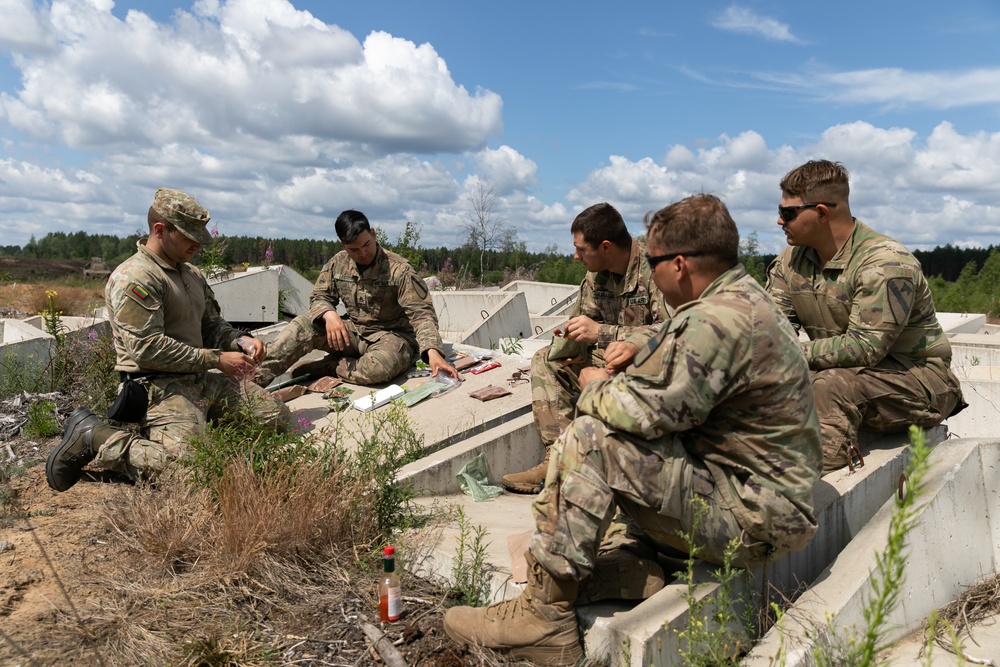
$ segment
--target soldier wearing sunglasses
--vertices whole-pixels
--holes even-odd
[[[813,160],[790,171],[782,180],[778,222],[789,246],[769,267],[768,290],[794,326],[808,333],[809,341],[801,343],[810,367],[823,438],[824,472],[863,464],[858,435],[860,428],[881,433],[904,432],[910,424],[931,428],[964,407],[959,382],[950,369],[951,347],[937,319],[931,293],[918,261],[903,245],[853,218],[849,204],[849,173],[840,163]]]

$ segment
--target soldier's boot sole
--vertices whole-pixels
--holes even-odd
[[[63,438],[57,446],[50,451],[46,461],[46,478],[49,486],[56,491],[65,491],[72,487],[81,477],[83,467],[95,458],[97,452],[93,445],[93,428],[104,425],[94,413],[87,408],[79,407],[71,414],[65,425]]]
[[[581,582],[577,600],[577,604],[588,604],[607,599],[634,600],[643,600],[653,595],[665,586],[666,580],[662,567],[654,560],[643,558],[624,550],[619,550],[597,556],[592,576]]]

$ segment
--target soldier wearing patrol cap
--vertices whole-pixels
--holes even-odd
[[[458,372],[445,358],[435,310],[426,285],[406,259],[381,247],[373,234],[367,217],[359,211],[345,210],[335,221],[335,230],[344,248],[324,266],[314,286],[308,312],[293,319],[269,347],[266,360],[256,371],[257,384],[265,386],[311,350],[320,349],[330,353],[326,358],[299,367],[297,371],[316,376],[334,374],[349,382],[368,385],[387,382],[407,369],[418,352],[436,377],[440,371],[458,380]],[[342,318],[336,310],[342,303],[347,316]]]
[[[149,404],[139,434],[109,427],[84,406],[75,410],[67,421],[62,442],[50,452],[46,466],[47,482],[56,491],[65,491],[75,484],[90,461],[136,480],[153,478],[185,452],[190,438],[203,430],[208,420],[218,419],[242,400],[250,401],[253,409],[277,428],[286,428],[291,418],[287,407],[245,378],[266,355],[263,343],[224,321],[213,293],[201,271],[188,263],[192,256],[212,240],[207,228],[210,213],[189,195],[176,189],[158,189],[147,215],[149,236],[137,242],[137,251],[111,274],[105,292],[117,358],[115,367],[124,381],[133,379],[145,386]]]

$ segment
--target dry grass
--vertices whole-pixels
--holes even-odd
[[[156,656],[155,663],[182,665],[261,665],[284,664],[280,654],[303,642],[297,628],[333,628],[315,639],[325,652],[336,651],[347,664],[374,664],[365,659],[366,643],[339,639],[335,621],[344,616],[373,615],[376,608],[374,564],[375,526],[357,518],[375,513],[356,504],[365,500],[358,480],[345,475],[343,469],[325,470],[320,462],[294,466],[287,465],[256,475],[247,462],[234,462],[226,469],[214,499],[208,490],[194,490],[179,474],[162,476],[154,489],[143,485],[124,489],[106,503],[105,516],[133,558],[104,583],[113,596],[91,620],[105,630],[102,650],[113,664],[141,664]]]
[[[55,308],[66,316],[92,316],[94,308],[104,305],[103,285],[81,287],[77,286],[62,286],[19,283],[17,284],[0,284],[0,303],[9,308],[26,314],[27,316],[36,315],[49,307],[46,290],[56,291]]]
[[[160,478],[155,494],[140,486],[129,491],[105,513],[110,523],[128,545],[167,573],[189,572],[196,564],[201,570],[223,578],[257,575],[259,565],[268,558],[291,560],[315,560],[346,549],[371,548],[378,537],[374,521],[364,521],[375,513],[362,506],[366,499],[361,480],[346,475],[343,467],[327,471],[321,461],[299,464],[282,463],[256,474],[248,462],[236,460],[226,468],[214,498],[210,491],[195,489],[177,475]]]
[[[938,622],[935,627],[935,640],[938,645],[950,651],[954,650],[952,634],[959,638],[964,634],[969,635],[973,626],[995,616],[1000,610],[1000,576],[994,576],[968,588],[960,597],[940,609],[938,613]]]

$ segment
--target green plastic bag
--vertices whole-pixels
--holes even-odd
[[[406,391],[400,400],[409,408],[431,395],[438,390],[446,386],[444,383],[433,381],[428,381]]]
[[[456,477],[463,492],[472,496],[477,503],[490,500],[503,493],[502,487],[490,485],[488,464],[483,454],[481,453],[461,467]]]

